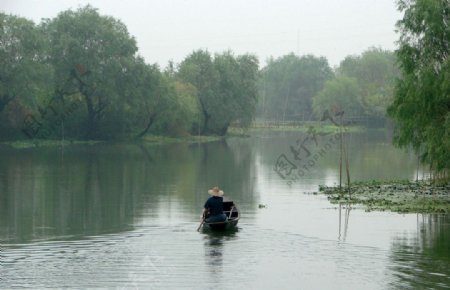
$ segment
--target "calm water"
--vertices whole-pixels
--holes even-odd
[[[15,150],[0,147],[0,237],[2,246],[0,257],[0,288],[28,288],[207,289],[400,289],[450,289],[450,217],[445,215],[427,215],[366,212],[362,209],[329,204],[324,196],[312,194],[320,185],[338,183],[338,145],[325,146],[330,136],[318,136],[316,141],[308,140],[309,155],[304,149],[302,160],[295,160],[290,149],[305,139],[306,133],[261,133],[250,138],[236,138],[205,144],[178,144],[143,146],[118,144]],[[413,179],[424,176],[415,156],[392,147],[388,136],[382,132],[348,135],[351,177],[356,180],[381,179]],[[242,216],[238,230],[224,234],[214,234],[196,231],[202,205],[207,197],[207,189],[218,184],[239,206]],[[282,178],[274,169],[277,161],[282,154],[299,169],[306,166],[296,180]]]

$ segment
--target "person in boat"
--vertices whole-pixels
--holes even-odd
[[[207,217],[204,221],[208,223],[221,222],[226,221],[226,216],[223,211],[223,198],[224,192],[217,186],[207,191],[211,195],[205,203],[202,217]]]

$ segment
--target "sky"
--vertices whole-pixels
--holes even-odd
[[[88,4],[99,9],[99,13],[120,19],[128,27],[129,33],[135,37],[139,48],[139,54],[144,57],[147,63],[158,63],[163,69],[170,60],[179,63],[194,50],[205,49],[212,53],[230,50],[237,54],[251,53],[258,56],[262,67],[269,57],[279,57],[292,52],[300,56],[308,54],[326,57],[332,67],[337,66],[347,55],[359,55],[370,47],[376,47],[389,50],[395,50],[398,35],[395,31],[395,24],[401,17],[401,13],[396,10],[395,0],[229,0],[225,1],[213,0],[141,0],[92,0],[88,1],[74,0],[0,0],[0,11],[25,17],[39,23],[42,18],[54,18],[59,12],[69,9],[76,9]]]

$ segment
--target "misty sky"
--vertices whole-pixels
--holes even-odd
[[[258,56],[262,65],[269,56],[278,57],[291,52],[301,55],[310,54],[327,57],[331,65],[335,66],[349,54],[359,54],[371,46],[392,50],[396,47],[395,42],[398,37],[395,31],[395,23],[402,17],[395,7],[395,0],[287,0],[276,1],[264,0],[170,0],[166,1],[110,0],[0,0],[0,11],[18,15],[34,20],[37,24],[43,18],[54,18],[59,12],[70,8],[74,9],[89,4],[99,9],[100,14],[113,16],[126,24],[131,35],[135,36],[139,47],[139,54],[143,56],[148,63],[157,63],[164,68],[170,59],[177,63],[194,50],[202,48],[214,52],[222,52],[229,49],[237,54],[252,53]]]

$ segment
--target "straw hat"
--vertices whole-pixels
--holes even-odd
[[[212,195],[213,196],[219,196],[219,197],[224,195],[224,193],[221,189],[220,190],[218,186],[217,186],[213,188],[209,190],[208,189],[208,194]]]

